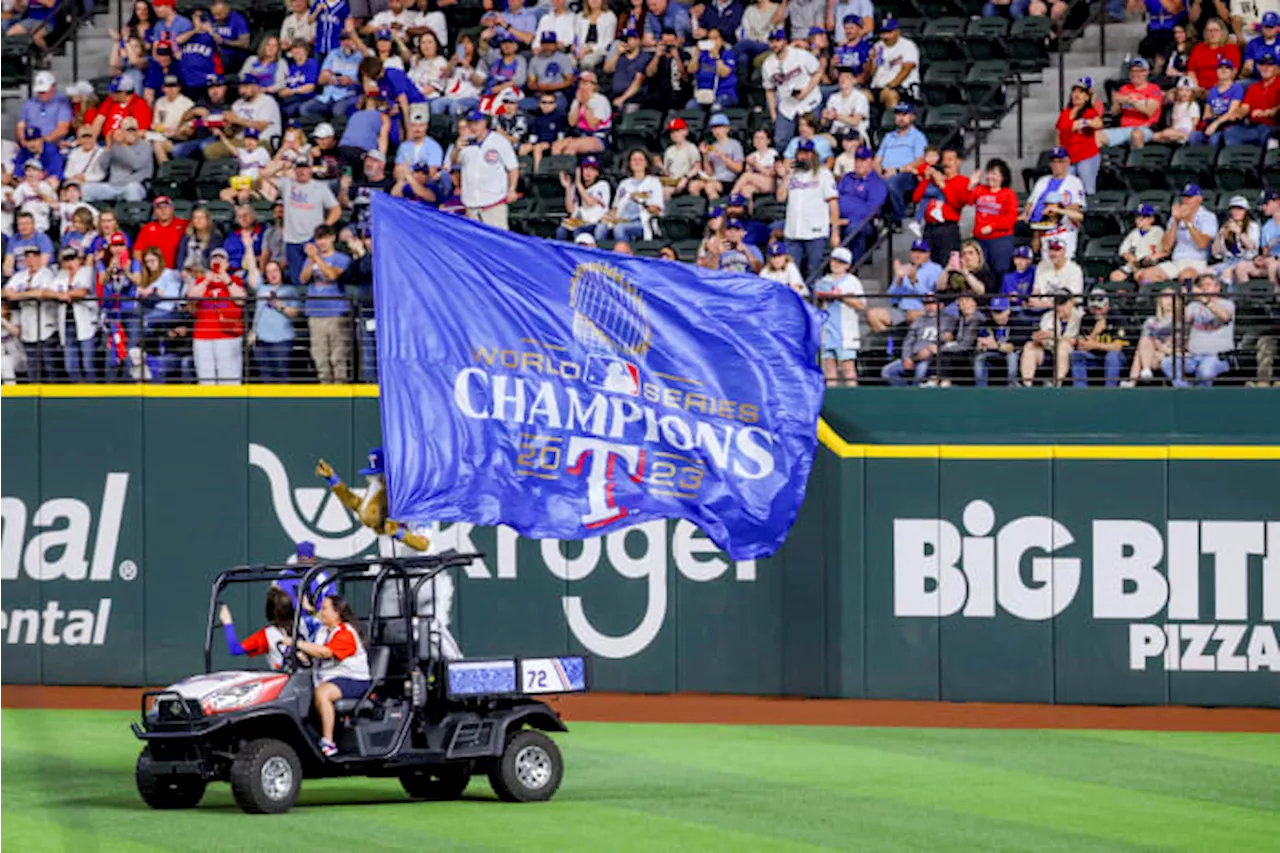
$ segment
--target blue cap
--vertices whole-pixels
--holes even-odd
[[[622,33],[622,39],[639,38],[639,33],[633,28],[626,28]]]
[[[1135,216],[1154,217],[1155,215],[1155,209],[1151,204],[1143,203],[1138,205],[1135,211]]]
[[[207,87],[212,86],[225,85],[225,80],[221,74],[208,74],[205,81]]]
[[[930,252],[930,245],[927,240],[922,239],[918,239],[913,241],[910,248],[913,251]]]
[[[248,139],[260,139],[260,132],[257,128],[247,127],[243,132],[243,138]]]
[[[861,25],[861,18],[852,14],[850,14],[843,17],[842,21],[842,25],[855,24]]]
[[[728,219],[725,225],[726,229],[736,229],[745,230],[746,226],[742,219],[737,217],[733,217]]]
[[[914,114],[915,110],[914,105],[908,102],[900,102],[895,107],[895,113],[909,114]]]
[[[1129,66],[1132,70],[1134,68],[1149,69],[1149,64],[1143,57],[1135,57],[1130,61]]]
[[[1009,310],[1010,306],[1010,302],[1008,298],[1004,296],[994,296],[989,300],[988,307],[994,312]]]
[[[1180,194],[1184,197],[1193,197],[1202,195],[1201,187],[1195,183],[1187,183]]]
[[[787,40],[787,31],[783,28],[777,28],[770,32],[769,37],[770,40]]]
[[[1057,160],[1058,159],[1069,159],[1069,155],[1066,149],[1062,146],[1058,146],[1051,150],[1051,159]]]
[[[465,120],[470,121],[487,121],[487,116],[484,112],[477,108],[473,108],[465,115]]]
[[[708,123],[708,127],[713,128],[722,126],[727,127],[731,125],[731,122],[726,114],[718,112],[712,115]]]
[[[540,38],[540,42],[544,44],[549,43],[554,43],[558,41],[557,37],[555,32],[549,30],[544,32],[543,32]]]
[[[1026,258],[1030,259],[1034,257],[1031,248],[1025,245],[1015,247],[1013,254],[1013,258]]]
[[[899,24],[896,18],[892,17],[886,17],[882,22],[880,28],[882,32],[886,32],[897,31],[899,28]]]
[[[767,254],[771,257],[776,256],[787,254],[787,248],[784,242],[776,241],[768,246]]]
[[[873,159],[875,155],[872,150],[865,146],[859,147],[855,153],[855,159]]]
[[[600,161],[595,155],[586,155],[580,162],[580,167],[593,167],[599,169],[600,167]]]
[[[1257,65],[1273,65],[1277,64],[1277,60],[1275,56],[1272,52],[1267,52],[1262,54],[1257,61]]]
[[[1280,191],[1276,190],[1269,190],[1263,194],[1262,201],[1265,204],[1273,201],[1280,200]]]
[[[24,131],[24,140],[33,140],[40,139],[43,135],[38,127],[28,125]]]
[[[1091,77],[1087,76],[1082,76],[1073,84],[1073,88],[1080,88],[1088,91],[1093,89],[1093,82]]]
[[[377,40],[391,40],[392,36],[391,30],[386,28],[377,29],[375,36]]]
[[[708,210],[706,215],[708,220],[723,217],[725,214],[724,207],[717,205],[712,207]]]
[[[307,539],[296,543],[295,555],[300,559],[313,559],[315,556],[315,544]]]
[[[812,37],[819,34],[826,34],[826,29],[821,26],[814,26],[809,29],[808,36]]]
[[[384,473],[384,456],[382,447],[375,447],[369,451],[368,458],[369,466],[358,471],[361,475],[366,476],[375,475]]]
[[[797,152],[804,151],[812,152],[816,150],[815,142],[811,139],[800,139],[797,144]]]
[[[1261,21],[1262,27],[1271,28],[1280,27],[1280,15],[1275,12],[1267,12],[1262,16]]]
[[[748,207],[748,201],[746,197],[739,193],[734,193],[729,195],[725,203],[725,207]]]

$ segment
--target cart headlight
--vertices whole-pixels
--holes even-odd
[[[209,715],[238,710],[272,700],[278,696],[287,680],[287,676],[280,675],[266,677],[226,687],[206,696],[201,703],[205,714]]]

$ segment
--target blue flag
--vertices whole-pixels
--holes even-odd
[[[373,199],[374,282],[383,435],[390,517],[409,522],[505,523],[527,537],[573,539],[597,536],[657,518],[688,518],[736,560],[767,556],[780,546],[801,507],[813,458],[824,382],[817,366],[819,316],[790,289],[752,274],[724,273],[511,234],[378,193]]]

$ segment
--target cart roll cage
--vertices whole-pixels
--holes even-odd
[[[275,582],[285,578],[298,580],[299,595],[305,595],[316,586],[338,585],[349,579],[373,583],[370,598],[370,620],[403,619],[411,659],[418,659],[417,646],[413,638],[413,620],[419,616],[414,605],[422,585],[446,570],[467,566],[484,555],[477,553],[447,553],[438,555],[419,555],[400,557],[376,557],[334,561],[320,561],[310,564],[257,564],[234,567],[218,574],[212,585],[204,645],[205,673],[212,673],[212,654],[219,599],[224,588],[235,584],[257,582]],[[379,601],[387,580],[400,587],[400,612],[397,616],[379,617]],[[304,611],[300,601],[294,612],[293,637],[300,636]],[[294,672],[298,667],[296,642],[285,663],[285,671]]]

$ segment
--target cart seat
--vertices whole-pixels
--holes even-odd
[[[337,714],[350,714],[376,690],[386,676],[390,655],[390,647],[381,645],[368,647],[368,657],[371,680],[370,687],[365,696],[358,699],[342,698],[336,701],[334,705]]]

